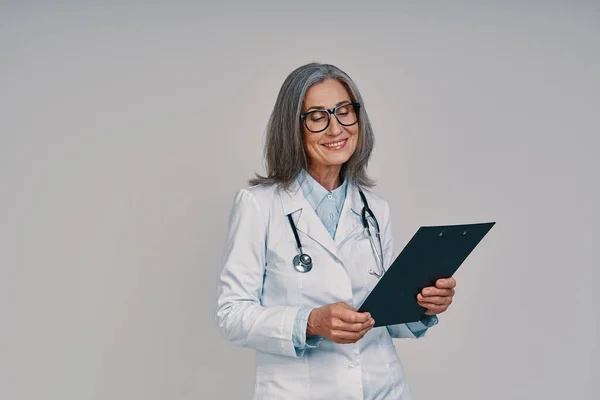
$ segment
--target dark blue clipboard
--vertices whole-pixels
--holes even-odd
[[[420,227],[412,238],[385,273],[359,308],[358,312],[369,312],[375,321],[375,327],[418,321],[425,315],[425,309],[418,304],[416,298],[423,288],[434,285],[438,279],[451,277],[488,232],[494,226],[495,222],[472,224]]]

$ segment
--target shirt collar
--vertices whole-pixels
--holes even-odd
[[[328,194],[332,195],[335,201],[338,212],[341,212],[345,199],[347,191],[347,180],[344,180],[339,187],[330,192],[318,183],[311,175],[307,173],[305,169],[301,169],[297,177],[297,180],[304,196],[315,211],[316,211],[320,203]]]

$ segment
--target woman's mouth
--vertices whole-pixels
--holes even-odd
[[[325,144],[323,144],[323,146],[330,150],[338,150],[342,149],[347,141],[347,139],[341,139],[343,140],[338,140],[338,141]]]

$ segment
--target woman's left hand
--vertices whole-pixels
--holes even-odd
[[[427,309],[425,314],[430,315],[434,315],[439,314],[447,310],[451,303],[452,303],[455,292],[456,282],[453,277],[446,279],[440,279],[436,281],[435,286],[425,287],[417,296],[417,300],[419,305]]]

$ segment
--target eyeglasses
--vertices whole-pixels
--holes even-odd
[[[331,109],[310,111],[299,116],[304,122],[305,126],[309,131],[314,133],[324,131],[330,125],[330,116],[333,114],[341,125],[346,126],[350,126],[356,124],[358,121],[358,115],[360,104],[358,103],[346,103],[348,104],[343,104]]]

